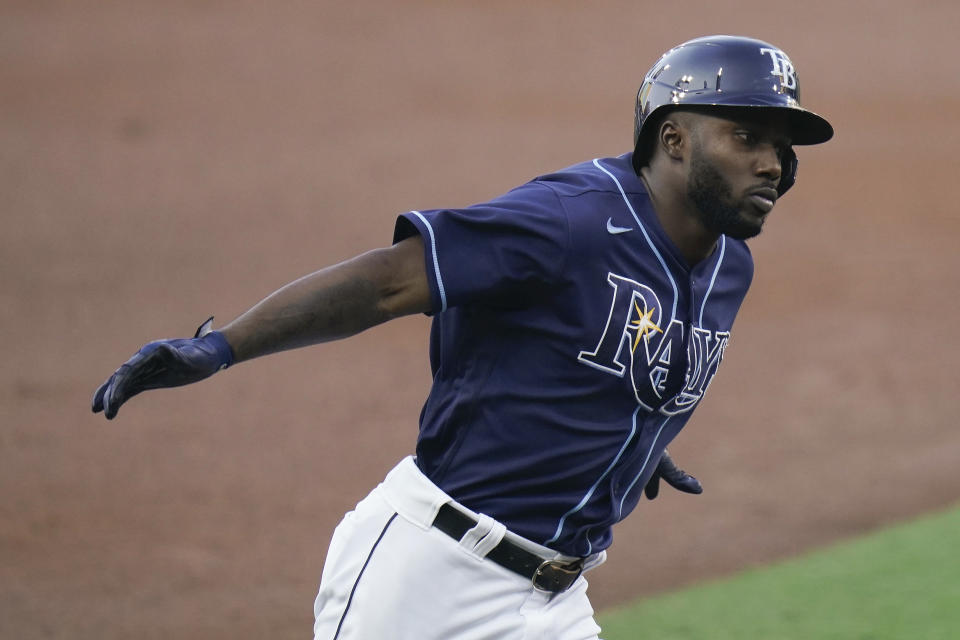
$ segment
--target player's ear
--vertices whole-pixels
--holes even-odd
[[[661,123],[657,132],[657,139],[656,143],[657,147],[671,159],[676,160],[681,160],[683,156],[684,148],[687,144],[687,142],[690,131],[678,114],[669,114]]]

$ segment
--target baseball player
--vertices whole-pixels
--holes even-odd
[[[400,315],[422,313],[433,315],[429,354],[434,380],[421,414],[416,454],[403,460],[338,525],[331,540],[315,606],[315,639],[587,639],[599,637],[583,573],[603,562],[612,540],[611,527],[635,509],[644,491],[655,497],[660,476],[681,490],[699,493],[698,481],[675,466],[665,451],[703,397],[727,349],[734,319],[752,280],[753,264],[745,240],[759,234],[776,201],[793,186],[798,164],[793,146],[826,142],[834,133],[828,121],[800,106],[797,72],[787,53],[768,43],[743,37],[713,36],[689,41],[666,52],[647,73],[637,95],[633,150],[618,157],[595,159],[534,179],[493,200],[464,209],[410,211],[397,218],[392,245],[316,272],[284,286],[218,332],[205,323],[194,338],[156,341],[145,345],[94,393],[93,410],[113,419],[124,402],[142,390],[193,383],[231,365],[274,352],[346,337]]]

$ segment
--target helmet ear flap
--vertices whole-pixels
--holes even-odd
[[[777,189],[778,195],[781,196],[790,188],[795,184],[798,162],[797,156],[792,147],[788,147],[783,153],[781,157],[781,177]]]

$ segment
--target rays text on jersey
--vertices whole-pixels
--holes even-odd
[[[718,368],[729,339],[729,332],[714,332],[695,326],[686,326],[677,318],[665,317],[658,297],[652,288],[617,274],[607,273],[607,283],[612,289],[612,299],[605,326],[594,350],[581,350],[578,355],[579,362],[622,379],[628,370],[636,401],[647,410],[657,410],[666,415],[674,415],[692,410],[703,396]],[[686,362],[674,362],[674,354],[687,355]]]

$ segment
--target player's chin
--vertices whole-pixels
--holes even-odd
[[[723,232],[725,236],[740,240],[744,240],[755,237],[761,233],[766,218],[766,214],[758,214],[754,211],[749,213],[742,212],[735,221],[727,225]]]

